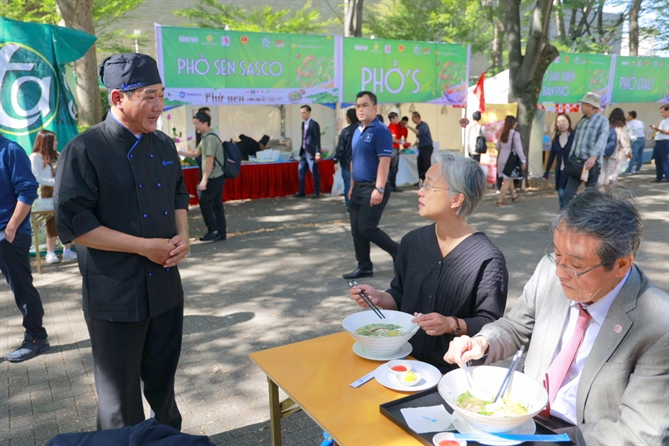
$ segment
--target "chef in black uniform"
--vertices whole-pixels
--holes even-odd
[[[187,221],[188,192],[185,187],[176,147],[171,138],[156,129],[158,119],[164,107],[164,90],[155,60],[143,54],[127,53],[109,57],[99,67],[100,78],[109,90],[111,108],[104,121],[74,138],[65,148],[59,158],[54,195],[55,215],[60,238],[65,243],[75,241],[79,248],[79,266],[83,279],[83,309],[91,340],[98,400],[97,429],[107,429],[138,424],[145,419],[142,404],[142,390],[158,422],[180,429],[182,418],[175,402],[174,380],[181,349],[183,317],[183,289],[177,265],[186,256],[188,248]]]

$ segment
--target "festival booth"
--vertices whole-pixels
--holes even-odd
[[[543,175],[547,157],[543,154],[550,149],[550,142],[554,135],[554,124],[558,113],[565,113],[571,118],[573,129],[582,116],[578,102],[589,90],[601,95],[602,112],[607,118],[614,107],[621,107],[626,113],[633,110],[637,112],[637,117],[647,125],[646,149],[644,155],[644,162],[650,161],[652,153],[653,141],[648,125],[661,122],[659,105],[669,102],[669,58],[612,56],[593,54],[562,53],[549,67],[544,76],[538,108],[533,124],[529,152],[529,167],[530,175],[538,177]],[[492,103],[507,103],[509,86],[508,70],[483,82],[486,93],[486,111]],[[468,102],[468,118],[471,118],[471,112],[478,109],[478,100],[471,87]],[[489,135],[489,142],[496,141],[497,136],[487,128],[485,132]],[[487,162],[492,169],[496,171],[496,166],[488,158]],[[627,168],[627,162],[621,162],[620,169]],[[497,153],[489,149],[488,153],[493,156]],[[490,123],[484,116],[483,122]],[[486,163],[482,157],[482,165]]]
[[[212,126],[222,138],[236,140],[241,133],[258,140],[264,133],[273,139],[267,147],[276,150],[269,159],[244,164],[239,178],[225,182],[224,200],[284,196],[297,192],[297,162],[288,160],[298,158],[301,138],[300,105],[309,104],[312,109],[312,118],[321,125],[323,159],[320,164],[321,191],[329,193],[335,178],[335,166],[331,159],[336,145],[336,137],[345,125],[345,110],[336,104],[354,104],[356,92],[366,89],[378,94],[381,113],[386,116],[393,106],[402,115],[418,110],[431,129],[436,148],[459,149],[438,143],[442,141],[453,142],[452,132],[458,131],[459,113],[448,113],[448,105],[463,106],[466,98],[469,51],[467,46],[406,41],[375,40],[322,36],[236,32],[223,30],[168,27],[155,25],[159,67],[166,86],[166,110],[161,119],[162,129],[174,138],[179,148],[194,147],[195,133],[192,123],[192,115],[201,106],[210,107],[212,114]],[[416,182],[415,155],[403,155],[400,171],[409,173],[400,176],[401,184]],[[193,203],[197,202],[197,170],[185,167],[184,174]],[[307,175],[307,194],[311,189],[311,175]]]
[[[659,112],[659,105],[669,102],[669,58],[613,56],[569,53],[564,53],[549,66],[542,85],[542,94],[539,100],[542,109],[546,111],[545,133],[549,138],[553,136],[554,123],[558,113],[568,113],[574,126],[581,116],[578,101],[588,91],[594,91],[602,96],[602,112],[607,118],[614,108],[619,107],[626,113],[633,110],[637,112],[637,118],[646,123],[646,149],[644,153],[644,162],[648,162],[652,156],[653,141],[649,125],[658,124],[662,119]],[[621,171],[627,168],[627,160],[620,164]]]
[[[390,112],[397,112],[400,118],[404,116],[411,118],[411,112],[418,111],[422,120],[428,124],[433,138],[435,152],[439,150],[460,150],[457,136],[461,130],[459,125],[460,111],[453,108],[465,106],[469,66],[469,47],[464,45],[380,39],[344,38],[343,43],[343,61],[341,68],[346,75],[339,76],[343,81],[340,102],[346,104],[354,104],[358,91],[372,91],[378,98],[378,113],[384,117],[385,124],[390,124],[387,117]],[[401,152],[396,184],[401,185],[418,183],[418,175],[416,163],[417,149],[412,147]],[[339,128],[346,126],[345,116],[346,108],[341,108]],[[416,135],[410,131],[407,141],[415,143]],[[409,125],[416,127],[410,120]]]

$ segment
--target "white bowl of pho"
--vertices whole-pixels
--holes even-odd
[[[480,400],[470,395],[467,378],[463,369],[456,369],[443,376],[438,385],[438,390],[443,399],[473,427],[484,432],[493,433],[504,433],[512,430],[539,413],[546,405],[548,401],[548,394],[542,385],[530,377],[520,372],[514,372],[511,384],[504,399],[500,398],[497,403]],[[499,367],[487,366],[472,367],[473,383],[481,393],[488,393],[492,395],[491,401],[499,389],[508,369]]]
[[[415,317],[404,312],[389,310],[380,310],[386,318],[381,319],[371,310],[355,313],[345,318],[342,322],[343,327],[365,351],[376,356],[389,356],[395,353],[415,334],[415,330],[405,333],[412,328],[411,320]]]

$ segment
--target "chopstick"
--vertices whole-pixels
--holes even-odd
[[[517,367],[519,361],[525,348],[522,344],[520,348],[516,353],[513,358],[512,363],[497,394],[494,398],[493,403],[497,401],[506,391],[512,378],[513,373]]]
[[[359,294],[363,299],[367,305],[371,308],[380,319],[385,319],[385,317],[378,307],[373,303],[370,297],[366,295],[362,290]],[[351,288],[358,285],[357,281],[352,280],[348,280],[348,283]]]

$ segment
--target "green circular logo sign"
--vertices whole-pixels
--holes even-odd
[[[28,46],[14,42],[6,42],[0,44],[0,77],[0,131],[10,135],[21,136],[36,132],[48,125],[54,118],[58,109],[60,92],[58,74],[54,68],[44,56]]]

